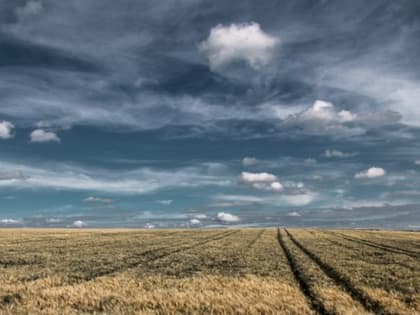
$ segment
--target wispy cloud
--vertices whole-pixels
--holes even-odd
[[[230,178],[217,175],[211,175],[206,166],[188,167],[169,171],[147,168],[143,168],[121,172],[97,169],[89,169],[62,164],[55,165],[49,168],[41,167],[36,167],[5,162],[0,162],[0,168],[11,170],[9,176],[0,181],[0,186],[5,186],[31,189],[40,188],[52,188],[68,190],[81,190],[128,194],[141,194],[153,192],[163,188],[173,187],[180,188],[184,187],[227,186],[232,184]]]
[[[104,203],[108,204],[113,202],[113,200],[109,198],[104,198],[98,197],[90,196],[83,199],[83,202],[90,203]]]
[[[324,157],[329,158],[347,158],[356,156],[359,153],[353,152],[344,152],[339,150],[331,149],[327,149],[323,154]]]

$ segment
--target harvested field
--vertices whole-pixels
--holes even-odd
[[[87,313],[126,314],[420,314],[420,233],[406,232],[302,229],[220,229],[196,230],[35,230],[0,230],[0,314],[83,314]]]

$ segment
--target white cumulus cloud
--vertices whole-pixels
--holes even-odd
[[[296,114],[290,115],[284,120],[284,125],[290,127],[297,127],[303,132],[309,134],[340,136],[346,136],[361,135],[365,133],[368,129],[398,122],[400,119],[400,114],[391,111],[377,112],[354,113],[348,110],[340,109],[332,103],[320,100],[316,100],[312,106]]]
[[[288,213],[287,212],[287,216],[294,217],[300,217],[301,215],[300,213],[296,211],[293,211]]]
[[[301,113],[301,119],[316,120],[330,121],[345,122],[349,122],[355,120],[358,116],[346,110],[337,110],[332,103],[320,100],[316,100],[313,106]]]
[[[259,182],[252,184],[252,188],[253,187],[257,189],[269,191],[278,192],[283,191],[284,187],[280,182],[276,181],[275,182],[267,183],[263,182]]]
[[[277,177],[274,175],[266,172],[256,173],[246,172],[242,172],[240,178],[241,181],[245,183],[249,183],[264,182],[272,182],[277,180]]]
[[[386,175],[386,171],[382,168],[378,167],[372,167],[367,170],[356,173],[354,177],[357,179],[365,179],[381,177],[385,175]]]
[[[189,220],[190,224],[195,225],[197,225],[201,223],[201,221],[197,219],[194,218]]]
[[[238,216],[229,213],[223,212],[219,212],[217,215],[217,219],[220,221],[227,223],[236,222],[240,220]]]
[[[84,221],[78,220],[77,220],[72,223],[72,227],[81,228],[87,225]]]
[[[12,131],[14,127],[14,125],[10,122],[6,121],[2,121],[1,123],[0,121],[0,138],[3,139],[9,139],[13,137],[13,135]]]
[[[208,38],[199,45],[199,50],[207,56],[211,70],[217,70],[221,68],[225,65],[237,61],[246,61],[252,68],[257,69],[268,64],[272,57],[274,49],[279,41],[279,39],[264,32],[258,23],[252,22],[250,23],[236,24],[232,24],[228,26],[218,25],[212,28]]]
[[[284,187],[283,184],[278,181],[276,176],[272,174],[264,172],[258,173],[242,172],[240,178],[240,182],[247,184],[256,189],[268,191],[277,192],[283,191]]]
[[[42,129],[35,129],[30,135],[30,141],[33,142],[60,142],[60,138],[56,135],[56,133],[50,131],[46,131]]]

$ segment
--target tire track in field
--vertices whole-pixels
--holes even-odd
[[[55,244],[51,246],[48,246],[46,250],[49,252],[53,251],[57,252],[65,248],[65,252],[68,253],[76,252],[78,253],[88,247],[90,250],[97,249],[102,249],[113,248],[116,246],[118,246],[117,243],[122,244],[128,240],[126,239],[118,239],[117,241],[107,240],[97,242],[92,239],[88,241],[84,240],[80,243],[78,239],[77,242],[69,244],[64,243],[59,245]],[[19,266],[32,265],[40,265],[45,264],[45,258],[41,257],[33,257],[31,256],[26,258],[18,257],[18,259],[8,258],[0,258],[0,266],[7,267]],[[152,243],[157,240],[161,243],[165,241],[170,237],[174,235],[179,235],[180,232],[169,232],[167,233],[163,233],[157,238],[149,238],[142,241],[144,242],[139,242],[137,246],[143,246]],[[36,253],[40,251],[40,247],[34,247],[29,251],[25,246],[24,250],[26,255],[32,253]],[[137,233],[132,235],[134,237],[142,234]],[[126,257],[129,259],[134,257],[137,255],[132,255],[134,256]],[[14,256],[18,255],[15,252],[13,255]],[[44,242],[48,242],[47,238]],[[36,240],[36,242],[40,242],[40,240]],[[70,241],[67,238],[66,241]]]
[[[288,262],[288,264],[292,272],[294,277],[300,288],[300,289],[305,296],[311,308],[321,315],[333,315],[332,313],[328,312],[322,302],[314,293],[310,288],[310,286],[305,277],[300,270],[295,259],[295,258],[285,243],[282,234],[278,228],[277,230],[277,236],[278,242],[283,251],[284,254]]]
[[[191,252],[192,256],[197,256],[202,259],[205,257],[205,261],[183,264],[182,267],[173,274],[191,274],[191,273],[203,271],[202,266],[207,270],[212,270],[215,268],[224,272],[222,273],[233,274],[243,274],[243,269],[248,267],[245,261],[240,260],[248,255],[254,255],[252,250],[255,245],[262,236],[266,230],[264,229],[251,233],[254,235],[247,235],[243,233],[232,237],[227,240],[230,244],[227,246],[222,242],[210,246],[213,247],[214,245],[217,251],[208,253],[204,252],[210,248],[204,248],[204,251],[200,253],[200,249]],[[151,268],[154,270],[158,270],[168,268],[173,262],[173,256],[171,258]],[[237,245],[240,244],[236,250],[233,244]],[[222,250],[219,254],[217,250]],[[177,263],[181,260],[178,258]],[[237,231],[242,233],[242,230]]]
[[[53,245],[58,245],[62,244],[61,241],[66,242],[70,241],[72,246],[77,247],[85,245],[91,246],[92,245],[96,245],[92,239],[91,234],[87,237],[79,238],[75,240],[71,237],[58,237],[50,236],[42,238],[34,239],[30,239],[16,240],[0,242],[0,247],[5,246],[19,245],[30,243],[35,243],[33,244],[42,243],[40,244],[47,242],[55,244]],[[125,234],[131,237],[136,236],[149,235],[147,236],[153,235],[151,232],[146,234],[146,232],[141,232],[139,233],[135,232],[128,232],[132,235]],[[162,232],[162,234],[159,234],[159,237],[168,236],[179,233],[180,232]],[[113,243],[113,240],[102,241],[108,243]],[[112,234],[107,234],[107,236],[112,236]],[[52,246],[48,248],[54,248]],[[122,235],[118,233],[117,235]],[[96,236],[95,234],[92,235]]]
[[[354,251],[358,251],[358,248],[350,245],[343,243],[343,238],[339,237],[337,237],[341,239],[341,241],[334,240],[327,238],[325,238],[326,241],[339,247],[343,247],[349,250]],[[411,271],[412,272],[417,272],[419,268],[414,268],[414,267],[403,263],[398,261],[393,261],[392,259],[392,264],[398,265]],[[327,231],[320,231],[328,235],[331,235]],[[361,259],[362,261],[367,262],[369,262],[363,259]],[[381,256],[381,260],[385,259]],[[391,259],[387,259],[388,263]],[[380,264],[383,264],[383,261],[381,261]],[[355,242],[351,242],[352,245]],[[332,236],[336,236],[334,235],[332,235]],[[309,232],[312,233],[314,232]]]
[[[368,295],[356,288],[354,286],[349,279],[336,270],[331,266],[323,261],[315,254],[309,250],[304,246],[286,229],[284,230],[292,242],[315,263],[319,266],[321,270],[339,286],[349,293],[352,298],[356,300],[364,307],[366,311],[371,312],[375,314],[392,315],[392,313],[388,312],[384,306],[376,301],[372,300]]]
[[[338,232],[329,231],[325,231],[325,232],[335,236],[338,237],[354,242],[358,243],[362,245],[368,246],[386,251],[397,254],[401,254],[403,255],[410,256],[408,257],[419,259],[420,257],[420,253],[395,247],[388,245],[378,243],[371,241],[366,240],[355,237],[349,236],[349,235]]]
[[[165,253],[152,258],[152,259],[148,261],[154,261],[172,254],[191,249],[196,247],[201,246],[209,242],[221,239],[229,236],[235,233],[239,232],[239,230],[233,231],[224,231],[220,233],[206,237],[201,240],[197,240],[198,242],[190,246],[184,248],[183,246],[189,244],[185,242],[175,245],[173,244],[145,251],[128,258],[141,257],[146,256],[152,252],[164,250],[170,248],[174,246],[182,246],[168,253]],[[113,274],[133,268],[141,264],[141,262],[137,262],[123,265],[118,267],[92,273],[89,277],[76,278],[72,279],[75,281],[68,281],[64,284],[62,284],[55,286],[50,286],[49,289],[53,288],[57,288],[70,285],[79,285],[88,282],[93,281],[97,278],[103,276],[109,276]],[[166,241],[163,238],[160,243]],[[0,302],[0,306],[5,303]],[[0,308],[0,315],[2,313]]]
[[[130,259],[138,259],[130,263],[124,263],[121,265],[108,268],[105,270],[100,270],[88,272],[86,269],[86,275],[68,277],[70,275],[64,274],[67,278],[66,285],[72,285],[92,281],[101,276],[108,276],[137,267],[145,261],[138,261],[140,259],[169,249],[175,247],[175,250],[168,252],[161,253],[160,255],[154,256],[146,261],[154,261],[170,255],[176,253],[193,248],[197,246],[200,246],[209,242],[227,237],[239,231],[239,230],[233,231],[225,231],[211,235],[195,241],[195,243],[187,247],[182,247],[189,244],[186,241],[173,243],[169,245],[161,246],[157,248],[149,249],[124,258],[125,260]],[[166,237],[163,239],[159,239],[157,244],[149,244],[152,242],[143,243],[142,246],[157,246],[168,241]],[[36,277],[37,278],[25,280],[27,281],[37,281],[43,277]],[[81,272],[84,273],[83,269]]]
[[[247,250],[251,250],[252,248],[256,243],[262,236],[265,232],[267,230],[263,229],[260,231],[259,231],[255,238],[249,243],[246,247]]]
[[[179,248],[176,249],[168,253],[164,253],[152,258],[152,259],[148,260],[148,262],[153,261],[155,261],[159,259],[164,258],[170,255],[185,251],[199,247],[213,241],[220,240],[237,233],[240,231],[238,230],[233,230],[235,231],[230,231],[219,234],[216,235],[208,238],[206,238],[190,246]],[[189,243],[185,244],[186,245]]]
[[[185,246],[189,244],[185,242],[178,244],[171,244],[161,247],[144,251],[130,258],[137,258],[146,257],[149,255],[153,256],[149,259],[147,259],[146,263],[158,260],[173,254],[188,250],[207,244],[207,243],[225,238],[240,231],[235,229],[235,231],[231,231],[219,233],[205,238],[201,240],[197,240],[197,243],[189,246]],[[83,282],[86,281],[90,281],[94,280],[99,277],[108,276],[124,271],[135,268],[144,263],[143,261],[137,261],[121,266],[113,268],[109,270],[100,271],[92,274],[92,276],[83,278]],[[174,247],[178,247],[171,251],[162,253],[157,255],[153,255],[154,254],[168,249]]]

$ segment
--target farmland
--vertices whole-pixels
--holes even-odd
[[[149,230],[4,229],[0,231],[0,314],[72,314],[76,313],[137,314],[420,314],[420,233],[408,232],[303,229],[271,229]]]

